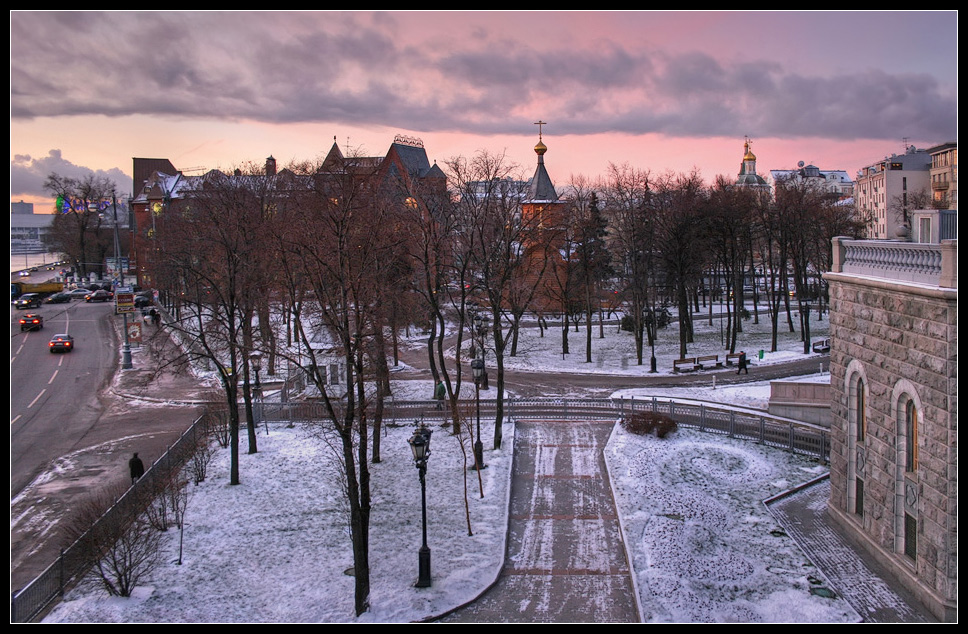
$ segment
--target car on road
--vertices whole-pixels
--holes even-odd
[[[134,304],[135,308],[143,308],[150,307],[153,303],[152,298],[147,296],[141,295],[137,295],[134,299]]]
[[[113,293],[106,290],[101,289],[91,292],[85,296],[85,302],[104,302],[113,299]]]
[[[64,292],[60,292],[52,295],[46,299],[46,303],[56,304],[57,303],[69,303],[72,298],[70,293]]]
[[[40,308],[43,299],[41,295],[34,293],[27,293],[21,296],[14,302],[17,309]]]
[[[92,292],[90,289],[84,288],[78,288],[73,290],[69,291],[69,295],[70,295],[72,299],[83,299]]]
[[[74,348],[74,341],[72,335],[66,334],[58,334],[53,336],[49,343],[49,349],[51,353],[58,352],[71,352]]]
[[[28,313],[19,319],[21,332],[28,330],[38,330],[43,329],[43,316]]]

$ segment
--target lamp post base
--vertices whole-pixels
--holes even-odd
[[[431,576],[431,552],[428,546],[422,546],[419,551],[418,579],[414,587],[422,588],[427,587],[431,587],[432,583]]]
[[[483,443],[478,439],[474,446],[475,463],[472,467],[472,469],[482,469],[486,468],[483,457]]]

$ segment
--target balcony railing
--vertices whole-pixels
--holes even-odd
[[[957,240],[944,240],[940,243],[913,243],[905,241],[875,240],[855,240],[844,237],[835,237],[833,241],[832,273],[842,273],[950,288],[957,288]]]

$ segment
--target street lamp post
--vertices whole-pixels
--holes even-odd
[[[259,375],[261,368],[261,362],[262,354],[259,352],[252,352],[250,355],[250,360],[251,366],[255,374],[255,380],[254,389],[258,395],[261,391],[261,385]]]
[[[476,436],[476,441],[474,445],[475,465],[476,470],[485,468],[483,456],[483,444],[481,438],[480,393],[480,389],[485,377],[484,342],[487,326],[487,320],[483,315],[476,313],[473,318],[475,331],[480,340],[479,356],[472,360],[471,364],[475,386],[477,427]]]
[[[809,298],[802,301],[803,312],[804,354],[808,354],[811,352],[809,318],[810,318],[810,312],[812,307]]]
[[[121,265],[120,244],[117,214],[117,204],[116,193],[112,191],[113,230],[114,234],[114,264],[118,272],[120,272],[120,286],[124,287],[124,269]],[[122,369],[130,369],[133,367],[128,329],[128,312],[123,312],[123,328],[125,335],[125,339],[122,348]],[[118,292],[117,284],[114,292]]]
[[[427,461],[430,455],[430,442],[432,431],[421,423],[408,441],[412,449],[414,464],[418,470],[421,487],[422,521],[422,544],[418,553],[418,579],[414,587],[428,587],[432,586],[431,573],[431,552],[427,543],[426,479],[425,481]]]

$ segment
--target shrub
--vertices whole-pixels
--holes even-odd
[[[677,431],[677,422],[666,415],[647,411],[645,412],[635,412],[622,419],[621,424],[628,432],[637,435],[648,435],[654,433],[659,438],[665,438],[668,434]]]

